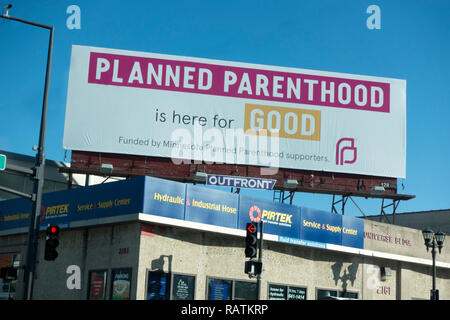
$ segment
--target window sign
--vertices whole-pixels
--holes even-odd
[[[306,288],[299,287],[295,287],[289,286],[288,293],[288,300],[306,300]]]
[[[172,281],[172,300],[194,300],[195,284],[195,277],[188,275],[174,274]]]
[[[287,286],[279,285],[269,284],[269,300],[286,300],[287,298]]]
[[[169,298],[170,279],[170,275],[166,273],[160,272],[149,272],[147,292],[147,300],[168,300]]]
[[[231,298],[232,280],[215,279],[212,278],[208,279],[208,299],[211,300],[231,300]]]
[[[306,295],[307,289],[304,287],[298,287],[282,285],[274,284],[269,284],[269,300],[306,300]]]
[[[212,278],[207,278],[208,288],[207,296],[209,300],[257,300],[257,286],[256,282],[246,281],[231,280]]]
[[[195,294],[195,276],[190,275],[166,273],[159,271],[148,271],[147,298],[149,300],[194,300]]]
[[[232,284],[224,283],[212,283],[211,286],[210,299],[213,300],[230,300],[229,293],[231,285]]]
[[[112,279],[111,298],[113,300],[130,300],[131,284],[131,280],[132,268],[126,268],[124,269],[113,269],[111,275]]]
[[[97,271],[90,271],[89,274],[89,284],[88,289],[89,287],[88,298],[90,300],[105,300],[106,287],[107,275],[107,270],[101,270]]]

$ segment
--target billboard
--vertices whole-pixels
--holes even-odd
[[[172,158],[174,162],[196,161],[287,168],[405,178],[406,146],[406,80],[242,63],[73,45],[68,89],[63,147],[72,150],[140,155]]]

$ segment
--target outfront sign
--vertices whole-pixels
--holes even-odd
[[[390,177],[405,178],[406,146],[406,80],[260,65],[81,46],[73,46],[70,71],[63,145],[65,149],[165,157],[181,162],[200,161],[350,173]]]
[[[249,177],[232,176],[222,175],[208,174],[207,177],[206,184],[209,185],[221,186],[230,187],[240,188],[259,189],[272,190],[276,182],[276,179],[269,179]]]

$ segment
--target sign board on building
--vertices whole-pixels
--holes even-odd
[[[132,268],[122,268],[120,269],[114,269],[111,271],[112,285],[110,297],[111,300],[130,300],[131,288],[131,283]]]
[[[142,215],[169,218],[182,226],[184,221],[198,223],[207,226],[212,230],[216,227],[243,230],[248,222],[259,220],[264,221],[264,233],[277,236],[279,242],[326,248],[326,243],[358,248],[364,247],[364,221],[355,217],[338,215],[331,213],[247,196],[188,184],[149,177],[138,177],[111,183],[48,193],[43,195],[40,220],[40,229],[44,231],[48,224],[57,225],[62,228],[72,228],[103,223],[111,223],[115,221],[135,221]],[[11,234],[23,232],[28,227],[30,205],[29,200],[21,198],[0,201],[0,234]]]
[[[6,169],[6,162],[7,158],[6,155],[2,154],[0,154],[0,171],[2,171]]]
[[[172,300],[194,300],[195,282],[195,277],[193,276],[181,274],[173,274]]]
[[[107,271],[105,270],[99,270],[97,271],[90,271],[89,274],[89,284],[88,299],[91,300],[105,300],[106,298],[106,291]]]
[[[242,188],[257,189],[272,190],[276,182],[276,179],[270,179],[250,177],[230,176],[225,175],[207,174],[206,185],[225,186],[225,187]]]
[[[150,156],[171,158],[176,162],[196,161],[287,168],[405,178],[406,146],[406,80],[233,62],[81,46],[73,46],[72,50],[63,145],[65,149]]]
[[[191,185],[186,185],[186,196],[185,219],[191,221],[215,225],[232,228],[236,228],[237,224],[239,207],[239,195],[237,194],[208,189],[206,193],[205,188]]]
[[[307,288],[301,287],[296,287],[283,285],[273,284],[269,284],[269,290],[268,294],[269,300],[306,300],[306,296]]]

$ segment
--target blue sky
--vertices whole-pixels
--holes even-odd
[[[399,180],[398,193],[417,195],[417,199],[401,202],[397,212],[444,209],[450,208],[448,160],[450,156],[450,76],[450,0],[382,1],[336,0],[296,1],[149,1],[67,1],[62,0],[22,1],[4,0],[0,5],[13,4],[9,15],[54,26],[55,34],[48,112],[46,155],[48,159],[70,161],[70,153],[65,156],[62,144],[71,45],[75,44],[270,65],[405,79],[407,83],[407,163],[406,179]],[[34,156],[32,146],[37,144],[42,103],[48,35],[48,31],[10,21],[0,21],[0,149]],[[296,194],[294,204],[330,211],[331,195]],[[366,25],[368,5],[378,5],[381,11],[381,30],[369,30]],[[69,30],[66,25],[68,6],[77,4],[81,11],[81,28]],[[354,198],[366,215],[379,213],[381,200]],[[355,206],[348,201],[345,214],[361,215]],[[252,192],[255,196],[272,198],[272,192]]]

